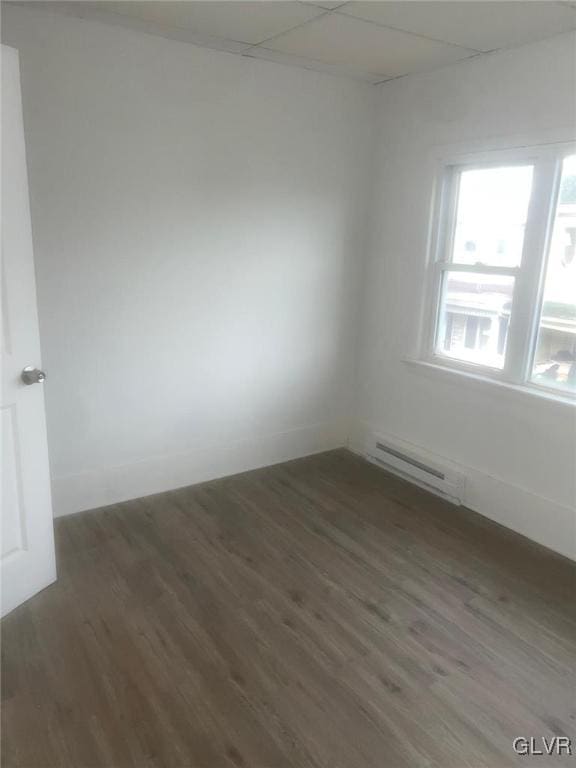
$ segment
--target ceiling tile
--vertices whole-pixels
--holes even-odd
[[[409,2],[348,2],[338,12],[380,24],[480,51],[485,51],[514,46],[548,37],[576,28],[576,15],[571,8],[561,3],[532,1],[528,2],[491,0],[456,2],[435,1],[429,2],[416,0]]]
[[[337,8],[341,7],[346,4],[346,0],[300,0],[306,4],[311,4],[327,10],[333,10]]]
[[[69,16],[102,22],[110,25],[122,27],[208,48],[235,53],[240,53],[250,48],[250,44],[235,41],[179,27],[165,26],[142,18],[115,13],[103,7],[112,4],[107,2],[73,2],[69,0],[62,2],[50,2],[46,0],[26,0],[26,3],[14,3],[29,8],[37,8],[41,10],[62,13]]]
[[[362,71],[380,74],[384,77],[392,77],[441,66],[471,56],[474,52],[375,25],[340,14],[327,14],[303,26],[286,33],[266,43],[266,48],[317,60],[325,63],[345,65]]]
[[[379,82],[396,76],[434,69],[484,51],[508,47],[548,37],[576,27],[576,0],[521,0],[494,2],[490,0],[426,0],[375,0],[371,2],[328,0],[276,0],[272,2],[236,0],[209,0],[178,2],[170,0],[67,0],[63,2],[25,0],[14,3],[99,21],[202,46],[356,78],[370,82]]]
[[[257,46],[249,49],[245,52],[244,57],[263,59],[285,65],[325,72],[336,75],[345,76],[356,80],[373,84],[382,82],[383,78],[381,74],[376,74],[367,72],[343,65],[335,64],[328,64],[315,60],[269,49],[262,46]]]
[[[69,13],[73,5],[79,6],[83,16],[88,8],[156,25],[160,28],[188,30],[197,35],[227,39],[248,44],[257,44],[323,14],[324,10],[314,5],[298,2],[237,2],[233,0],[218,2],[203,1],[195,2],[175,2],[168,0],[161,2],[141,2],[137,0],[115,1],[111,0],[106,2],[67,2]]]

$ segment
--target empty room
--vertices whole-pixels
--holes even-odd
[[[576,2],[528,0],[277,1],[1,1],[1,521],[1,766],[5,768],[566,768],[576,766]]]

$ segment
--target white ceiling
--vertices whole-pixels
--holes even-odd
[[[246,56],[268,59],[282,63],[341,74],[374,83],[417,72],[425,71],[487,52],[539,40],[576,28],[576,2],[555,2],[551,0],[481,0],[448,1],[427,0],[330,2],[326,0],[303,2],[277,0],[246,2],[242,0],[198,2],[172,0],[71,2],[28,2],[24,4],[129,27],[175,39]]]

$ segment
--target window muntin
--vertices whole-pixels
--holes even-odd
[[[436,258],[431,267],[434,287],[429,354],[434,361],[451,367],[462,368],[511,383],[548,389],[569,397],[576,395],[576,158],[573,146],[557,145],[483,156],[482,163],[473,158],[470,165],[445,165],[437,226]]]

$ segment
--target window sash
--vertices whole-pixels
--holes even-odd
[[[440,227],[436,261],[448,264],[468,266],[453,260],[453,256],[457,223],[457,211],[460,193],[461,177],[464,172],[489,169],[532,166],[535,171],[537,162],[535,157],[530,155],[520,159],[507,161],[505,160],[482,163],[470,163],[446,166],[444,170],[443,190],[444,196],[441,214],[444,220]],[[478,262],[483,266],[490,269],[498,269],[498,267]],[[534,193],[534,177],[532,183],[532,200]]]
[[[462,369],[478,374],[487,373],[492,377],[502,380],[508,380],[505,374],[505,368],[494,367],[487,364],[468,361],[446,355],[438,351],[439,332],[441,327],[441,309],[444,274],[450,272],[482,274],[489,276],[496,276],[503,275],[515,278],[519,272],[519,268],[499,268],[477,267],[473,265],[458,265],[444,262],[435,264],[435,281],[434,324],[433,331],[431,335],[431,352],[430,356],[431,361],[453,368]],[[509,343],[508,339],[507,348]]]
[[[431,242],[434,249],[429,271],[428,289],[429,303],[424,316],[429,330],[423,337],[423,358],[447,368],[466,371],[562,397],[573,398],[573,393],[550,387],[531,381],[541,316],[546,269],[559,192],[563,159],[576,150],[573,145],[563,144],[493,153],[467,162],[444,163],[441,170],[439,190]],[[462,172],[469,170],[503,167],[533,165],[532,187],[520,265],[515,267],[491,266],[483,263],[465,264],[452,261],[460,180]],[[492,275],[506,275],[514,278],[514,288],[504,365],[502,369],[442,355],[437,349],[444,273],[448,271]]]
[[[556,206],[559,182],[559,168],[561,168],[561,157],[542,159],[534,168],[532,192],[528,213],[521,264],[515,286],[508,337],[508,344],[504,369],[506,379],[514,383],[527,384],[535,349],[535,338],[540,316],[540,308],[543,289],[543,276]]]

